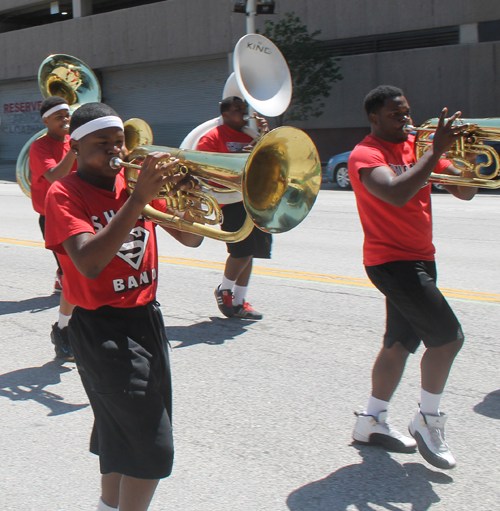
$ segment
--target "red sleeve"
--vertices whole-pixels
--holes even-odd
[[[452,162],[446,159],[440,159],[434,170],[435,173],[441,173],[447,168],[453,164]]]
[[[387,163],[383,153],[379,148],[363,146],[359,145],[352,152],[348,161],[348,166],[351,171],[358,173],[361,168],[374,168],[383,166],[387,166]]]
[[[45,203],[46,217],[45,244],[47,248],[57,253],[66,254],[62,244],[67,239],[77,234],[85,232],[96,233],[95,226],[93,225],[91,216],[87,212],[87,206],[82,195],[76,187],[72,186],[68,186],[66,177],[56,182],[50,187]]]
[[[49,170],[57,165],[58,163],[55,159],[53,154],[49,147],[46,144],[38,143],[38,139],[31,144],[29,153],[30,165],[30,169],[32,173],[33,179],[39,179]]]

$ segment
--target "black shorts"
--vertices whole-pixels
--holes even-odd
[[[227,243],[227,250],[230,255],[235,258],[241,258],[251,256],[257,258],[270,259],[271,255],[272,235],[262,231],[255,226],[249,236],[241,242],[233,243]],[[246,216],[246,211],[241,201],[236,203],[227,205],[222,207],[224,217],[221,229],[227,232],[234,232],[238,230],[243,226]]]
[[[128,309],[122,309],[106,306],[93,311],[75,307],[69,326],[69,338],[81,379],[94,413],[94,424],[90,444],[90,451],[99,456],[101,473],[106,474],[114,472],[141,479],[159,479],[170,475],[173,462],[173,441],[171,421],[172,399],[168,344],[161,312],[157,304],[153,302],[145,306]]]
[[[384,347],[389,348],[398,341],[410,352],[414,353],[422,340],[426,347],[438,347],[463,338],[462,328],[451,308],[436,285],[437,274],[435,261],[396,261],[374,266],[367,266],[366,271],[373,284],[386,296],[387,318],[386,330],[384,338]]]

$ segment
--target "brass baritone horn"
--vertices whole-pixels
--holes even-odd
[[[454,185],[496,189],[500,187],[500,156],[496,150],[484,142],[500,142],[500,118],[485,118],[483,119],[456,119],[455,124],[467,124],[468,128],[465,135],[457,140],[447,153],[440,157],[444,159],[451,160],[454,166],[462,172],[461,176],[431,173],[429,181],[443,185]],[[432,138],[437,128],[439,119],[434,118],[427,121],[418,128],[409,125],[404,128],[406,132],[416,131],[415,156],[417,160],[432,146]],[[478,162],[470,162],[467,158],[467,154],[485,155],[486,161]],[[494,164],[494,171],[489,174],[482,174],[481,169]]]
[[[279,233],[293,229],[305,218],[312,208],[321,185],[321,164],[316,148],[307,134],[293,127],[281,127],[270,132],[261,138],[251,153],[216,153],[147,145],[138,146],[130,152],[126,162],[118,161],[110,162],[110,166],[124,166],[129,193],[133,190],[141,163],[149,153],[157,151],[170,153],[174,159],[180,160],[172,172],[188,173],[204,182],[209,181],[228,187],[232,190],[241,192],[247,215],[246,221],[241,229],[235,232],[226,232],[212,226],[222,223],[222,214],[219,203],[207,192],[194,190],[180,191],[173,197],[167,197],[168,190],[162,190],[158,197],[167,199],[167,206],[171,212],[165,213],[146,205],[143,214],[155,222],[167,226],[229,243],[244,240],[255,226],[266,232]],[[184,219],[175,212],[188,211],[197,221],[192,222]]]

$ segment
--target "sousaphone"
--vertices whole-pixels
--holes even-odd
[[[283,114],[289,106],[292,96],[292,82],[288,66],[285,59],[275,44],[264,36],[257,34],[247,34],[240,39],[234,48],[233,57],[233,66],[234,72],[227,78],[222,95],[222,99],[231,96],[238,96],[245,100],[252,109],[264,116],[274,117]],[[180,144],[180,148],[195,150],[201,137],[215,127],[222,124],[222,117],[218,116],[201,124],[192,130]],[[246,133],[255,138],[258,134],[250,128],[245,128]]]
[[[247,34],[241,38],[235,46],[233,53],[233,71],[226,81],[222,94],[222,99],[232,96],[238,96],[245,100],[252,109],[265,116],[278,116],[285,112],[292,100],[292,84],[291,77],[287,63],[281,52],[273,42],[260,34]],[[180,144],[180,148],[185,149],[196,150],[199,140],[212,129],[222,124],[222,115],[202,123],[192,130]],[[211,192],[219,202],[227,204],[241,201],[241,195],[237,193],[228,193],[223,189]],[[242,130],[256,141],[259,134],[248,125]]]
[[[70,113],[74,112],[78,107],[86,103],[101,101],[101,91],[99,83],[91,68],[78,58],[64,54],[54,54],[49,56],[41,63],[38,73],[38,84],[43,97],[58,96],[63,97],[68,102]],[[23,192],[31,198],[31,172],[29,166],[29,150],[32,143],[47,133],[48,129],[44,128],[30,138],[20,151],[16,166],[16,179]]]

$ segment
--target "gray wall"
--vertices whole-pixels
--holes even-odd
[[[172,125],[176,124],[187,133],[195,124],[211,118],[214,107],[218,84],[222,86],[229,73],[229,66],[224,64],[238,39],[246,33],[245,15],[232,13],[234,0],[170,0],[148,5],[0,34],[0,84],[3,101],[11,101],[16,92],[16,84],[27,79],[32,89],[22,89],[29,98],[37,96],[36,77],[40,62],[50,53],[66,53],[82,59],[101,76],[105,100],[116,101],[114,73],[121,73],[133,82],[129,75],[141,74],[144,67],[152,69],[156,81],[165,83],[151,88],[151,102],[145,102],[142,117],[151,117],[166,140],[172,140]],[[368,129],[362,106],[363,97],[370,89],[382,83],[398,85],[404,89],[412,107],[416,124],[437,115],[444,105],[453,110],[462,109],[464,118],[500,117],[500,42],[469,44],[344,57],[340,63],[344,80],[335,84],[322,117],[295,125],[310,132],[324,161],[331,154],[351,149]],[[311,31],[321,29],[321,39],[329,40],[457,25],[465,26],[483,21],[500,20],[500,2],[496,0],[421,0],[397,2],[392,0],[276,0],[277,15],[269,18],[276,22],[287,12],[294,11]],[[0,0],[0,11],[20,5],[33,5],[40,2]],[[176,97],[176,103],[154,105],[160,91],[168,89],[169,97]],[[188,97],[189,116],[177,105]],[[172,79],[172,70],[182,69],[183,80]],[[157,119],[160,107],[168,112],[168,120]],[[258,15],[256,26],[263,29],[265,17]],[[130,105],[136,98],[131,89]]]
[[[65,53],[77,56],[94,69],[128,66],[143,63],[184,59],[201,59],[224,55],[233,50],[232,26],[230,12],[233,2],[229,0],[170,0],[168,1],[40,26],[0,34],[0,47],[3,51],[0,66],[0,81],[10,79],[36,76],[41,61],[48,55],[54,53]],[[241,19],[236,20],[237,39],[246,33],[244,16],[239,15]]]
[[[447,107],[451,113],[461,109],[463,118],[500,117],[500,42],[451,46],[346,57],[341,61],[344,80],[334,85],[334,93],[328,102],[323,115],[315,121],[315,130],[332,130],[315,139],[321,154],[332,154],[352,149],[352,136],[342,132],[341,128],[349,128],[361,138],[364,133],[358,128],[368,127],[368,122],[362,106],[364,97],[368,91],[380,84],[390,84],[403,88],[412,109],[414,123],[418,125],[429,118],[439,116],[443,107]],[[303,129],[311,128],[307,123],[296,123]]]
[[[494,0],[380,0],[276,0],[278,16],[286,12],[294,11],[308,26],[323,31],[321,37],[327,40],[348,38],[379,34],[392,33],[458,25],[500,19],[500,1]]]

